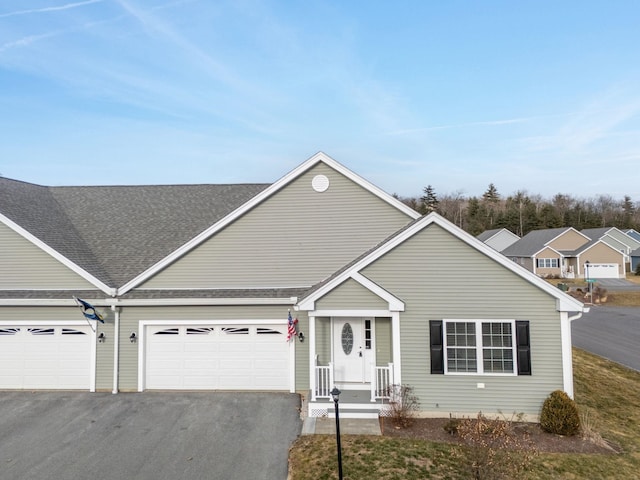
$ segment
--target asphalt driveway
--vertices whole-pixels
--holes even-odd
[[[592,306],[589,313],[583,314],[583,317],[572,323],[572,335],[573,345],[631,368],[640,371],[640,307],[620,307]]]
[[[0,480],[7,480],[84,480],[88,479],[111,480],[133,479],[164,480],[247,479],[286,480],[288,448],[301,432],[300,403],[298,395],[270,393],[123,393],[115,395],[108,393],[42,392],[6,392],[0,392]]]

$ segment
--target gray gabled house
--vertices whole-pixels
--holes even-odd
[[[476,238],[489,246],[495,250],[500,252],[507,248],[519,240],[520,240],[520,237],[506,228],[501,228],[499,229],[494,229],[485,231],[480,234]]]
[[[93,391],[214,390],[262,390],[300,393],[308,415],[330,415],[329,390],[336,385],[344,391],[344,414],[377,414],[392,384],[412,384],[420,400],[423,415],[519,412],[535,419],[546,395],[559,388],[573,394],[571,351],[571,322],[584,312],[584,306],[434,213],[423,217],[323,153],[318,153],[273,184],[68,187],[47,187],[0,177],[0,389],[62,389]],[[89,302],[104,319],[104,324],[84,318],[74,298]]]

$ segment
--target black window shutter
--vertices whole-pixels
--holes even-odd
[[[518,375],[532,375],[530,348],[530,340],[529,321],[516,321],[516,345],[517,349]]]
[[[429,320],[430,342],[431,374],[444,374],[444,361],[443,338],[443,320]]]

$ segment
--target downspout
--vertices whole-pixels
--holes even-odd
[[[114,313],[114,352],[113,375],[113,385],[112,394],[118,394],[118,386],[119,380],[118,376],[119,354],[120,332],[120,307],[114,305],[113,304],[111,308]]]

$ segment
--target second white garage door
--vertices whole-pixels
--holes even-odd
[[[194,325],[164,326],[147,326],[145,333],[146,354],[145,363],[145,389],[201,390],[289,390],[289,344],[286,340],[286,325]]]

